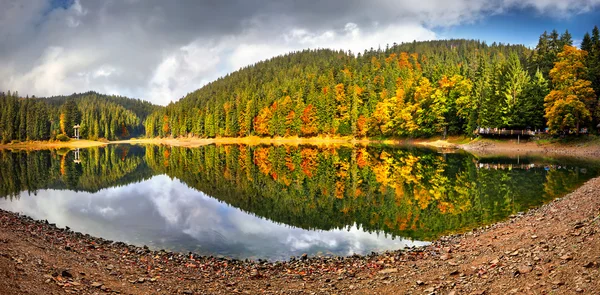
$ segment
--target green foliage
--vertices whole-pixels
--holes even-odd
[[[545,129],[546,123],[543,112],[543,98],[558,85],[548,85],[549,73],[564,47],[572,45],[572,37],[567,30],[561,35],[555,30],[550,33],[543,32],[535,49],[531,50],[521,45],[488,44],[471,40],[447,40],[406,43],[392,46],[384,50],[366,50],[355,55],[349,52],[326,50],[305,50],[276,57],[238,70],[205,86],[149,116],[145,123],[147,137],[168,136],[229,137],[254,135],[261,136],[344,136],[385,138],[390,137],[424,137],[446,134],[469,135],[478,127],[517,129]],[[594,89],[598,94],[598,58],[600,49],[597,28],[591,36],[587,35],[582,46],[591,52],[585,60],[589,65],[587,73]],[[594,122],[600,123],[600,108],[592,107]]]
[[[162,108],[143,101],[123,97],[102,95],[92,92],[47,98],[20,98],[17,93],[0,93],[0,107],[3,111],[0,115],[0,139],[7,142],[16,139],[23,141],[30,140],[44,140],[55,139],[60,134],[64,134],[68,137],[74,137],[73,125],[80,124],[80,137],[86,139],[94,139],[105,138],[111,140],[133,136],[144,135],[145,131],[143,123],[147,115],[156,110]]]
[[[483,100],[499,98],[491,97],[489,64],[502,62],[497,68],[504,69],[502,56],[509,55],[525,61],[530,51],[522,45],[487,44],[469,40],[444,40],[395,45],[386,50],[371,50],[355,55],[347,52],[327,50],[305,50],[276,57],[239,70],[209,84],[149,116],[145,123],[147,136],[195,136],[204,137],[257,135],[262,136],[372,136],[428,136],[445,133],[456,134],[469,133],[480,125],[478,113]],[[484,81],[478,85],[476,97],[473,82],[479,69],[486,74]],[[500,105],[488,112],[499,112]]]
[[[63,142],[65,142],[70,141],[70,137],[65,134],[60,134],[56,136],[56,140]]]

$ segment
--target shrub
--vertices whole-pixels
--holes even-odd
[[[56,136],[56,138],[58,141],[65,142],[70,141],[70,139],[67,135],[63,134],[60,134]]]

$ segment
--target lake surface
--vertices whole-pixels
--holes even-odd
[[[542,205],[577,188],[587,180],[600,174],[598,163],[565,158],[527,157],[512,158],[498,157],[478,158],[463,152],[444,154],[433,150],[411,147],[370,146],[350,147],[212,145],[196,148],[156,146],[109,145],[104,147],[76,150],[0,151],[0,208],[20,213],[99,237],[153,248],[239,258],[279,260],[307,253],[311,255],[340,255],[363,254],[425,244],[443,235],[461,232],[505,219],[512,214]]]

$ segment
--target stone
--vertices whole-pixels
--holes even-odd
[[[386,268],[388,269],[384,269],[378,272],[381,274],[397,273],[398,271],[398,269],[396,268]]]
[[[98,288],[102,286],[103,284],[99,282],[93,282],[91,285],[91,287]]]
[[[528,273],[532,271],[532,267],[530,266],[524,265],[522,265],[518,267],[518,272],[522,274],[524,274]]]
[[[416,283],[418,286],[424,285],[424,282],[419,280],[417,280]]]
[[[571,255],[567,254],[562,256],[561,255],[560,259],[568,261],[572,260],[573,258]]]
[[[586,263],[582,266],[585,268],[590,268],[595,266],[596,264],[595,262],[591,262],[591,261]]]
[[[61,272],[61,276],[65,278],[72,278],[73,276],[68,269],[66,269]]]

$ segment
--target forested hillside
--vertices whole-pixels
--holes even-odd
[[[145,124],[147,136],[175,137],[184,136],[212,137],[261,136],[293,136],[418,137],[445,134],[470,134],[476,127],[549,129],[554,134],[577,132],[584,127],[591,128],[598,124],[600,116],[598,110],[600,44],[598,27],[584,37],[580,49],[574,48],[570,32],[542,34],[535,49],[529,49],[522,45],[488,44],[472,40],[449,40],[407,43],[356,54],[347,52],[324,49],[294,52],[246,67],[219,79],[150,115]]]
[[[3,142],[33,140],[53,140],[59,138],[62,133],[62,138],[73,137],[73,126],[77,124],[81,125],[80,132],[81,138],[90,139],[95,139],[103,138],[111,140],[125,138],[133,136],[143,136],[145,132],[143,122],[149,114],[161,108],[146,101],[117,96],[104,95],[92,92],[47,98],[37,98],[21,97],[16,93],[6,93],[0,93],[0,137]]]

